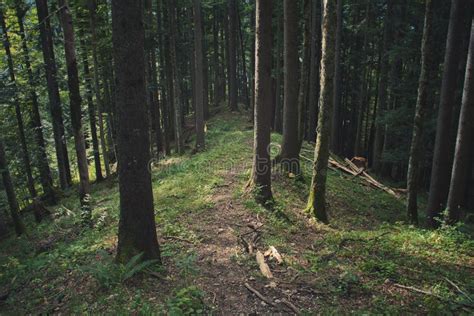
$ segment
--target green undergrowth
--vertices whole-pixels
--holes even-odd
[[[473,313],[470,299],[474,299],[473,241],[458,228],[444,227],[434,231],[406,225],[403,201],[365,185],[362,179],[350,177],[331,169],[328,175],[328,197],[330,225],[319,225],[303,212],[311,179],[311,164],[305,159],[302,178],[292,178],[280,173],[274,174],[273,188],[275,200],[272,212],[256,204],[251,195],[245,192],[244,186],[250,175],[253,134],[247,116],[223,112],[208,122],[205,152],[168,157],[152,163],[152,177],[156,219],[164,264],[162,268],[151,262],[142,266],[134,262],[121,266],[114,264],[114,258],[119,211],[119,196],[116,178],[93,185],[92,197],[94,228],[83,228],[80,223],[80,206],[75,190],[68,191],[53,212],[53,219],[36,226],[30,214],[24,214],[29,235],[18,238],[12,236],[0,241],[0,294],[9,293],[8,298],[0,304],[0,313],[75,313],[162,314],[179,315],[212,313],[209,295],[194,281],[200,272],[194,247],[198,247],[203,237],[196,226],[206,224],[205,212],[214,207],[216,192],[229,184],[229,178],[236,182],[233,197],[240,200],[250,214],[257,215],[265,221],[265,232],[261,241],[262,247],[274,246],[285,256],[285,264],[299,273],[304,280],[311,280],[315,290],[323,293],[317,299],[318,310],[307,310],[309,314],[322,312],[327,314],[354,313],[394,314],[405,313]],[[253,259],[240,257],[233,259],[254,269],[254,278],[259,274]],[[435,295],[428,295],[398,288],[394,284],[415,287]],[[311,147],[306,143],[302,155],[309,160],[313,157]],[[308,237],[297,238],[306,229],[314,230]],[[277,145],[282,138],[274,133],[271,140]]]

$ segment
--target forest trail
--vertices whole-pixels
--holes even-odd
[[[292,314],[298,311],[302,313],[345,314],[353,312],[400,313],[454,311],[472,311],[466,297],[450,284],[447,279],[468,294],[473,292],[474,246],[471,239],[449,228],[434,231],[421,229],[404,224],[404,204],[387,193],[366,186],[361,180],[330,169],[328,176],[330,226],[318,224],[303,212],[306,203],[312,165],[303,163],[304,179],[298,180],[276,171],[271,175],[275,203],[273,212],[259,206],[244,187],[250,176],[253,133],[245,115],[222,111],[208,122],[206,151],[200,153],[166,157],[152,167],[152,176],[156,223],[164,266],[145,270],[128,277],[132,268],[115,264],[119,202],[119,195],[116,178],[93,185],[94,213],[94,229],[80,228],[80,206],[73,191],[67,191],[58,208],[52,209],[54,221],[34,226],[32,217],[25,220],[32,228],[29,236],[4,239],[0,245],[0,298],[7,292],[6,298],[0,301],[0,313],[100,313],[165,314],[175,315],[209,313],[220,315],[251,314]],[[265,258],[273,275],[273,280],[263,277],[256,260],[256,251],[266,252],[270,246],[274,246],[284,259],[281,265],[272,258]],[[421,294],[409,289],[399,288],[396,284],[416,288],[435,295]],[[273,133],[272,141],[279,144],[281,136]],[[248,243],[253,241],[251,254],[242,239]],[[247,288],[246,284],[260,294],[261,298]],[[310,145],[304,144],[305,150],[311,150]]]

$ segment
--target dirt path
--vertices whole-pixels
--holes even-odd
[[[294,314],[302,309],[308,309],[315,310],[315,299],[318,293],[312,289],[311,283],[300,280],[297,271],[289,268],[284,264],[279,265],[273,260],[267,260],[274,275],[274,279],[266,279],[261,274],[255,259],[255,254],[258,249],[263,253],[267,250],[259,239],[267,233],[268,226],[264,217],[249,212],[241,202],[235,198],[234,192],[240,189],[236,171],[225,173],[225,185],[218,187],[213,197],[214,207],[198,215],[191,219],[191,228],[203,239],[196,249],[200,274],[195,283],[208,294],[206,303],[214,308],[216,313],[221,315],[250,314]],[[246,283],[263,295],[267,302],[245,287]],[[242,239],[252,244],[254,248],[250,254],[244,243]],[[295,236],[296,239],[308,238],[306,231],[303,236]]]

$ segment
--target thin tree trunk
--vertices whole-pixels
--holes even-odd
[[[336,54],[336,28],[337,22],[336,5],[333,0],[323,0],[322,48],[321,71],[321,80],[320,84],[321,88],[320,99],[320,109],[318,121],[318,127],[314,159],[313,174],[308,202],[307,211],[312,213],[320,221],[327,223],[328,219],[326,207],[326,185],[329,154],[330,137],[333,111],[334,107],[334,78]]]
[[[452,0],[451,7],[450,20],[445,54],[443,78],[440,96],[440,101],[436,132],[436,137],[431,175],[430,190],[428,202],[428,222],[431,227],[436,227],[438,223],[436,219],[444,208],[449,190],[449,183],[451,171],[452,155],[453,150],[451,137],[452,119],[455,97],[458,69],[461,53],[464,17],[466,11],[468,0]]]
[[[410,151],[407,179],[407,187],[408,191],[407,200],[407,215],[410,222],[418,225],[417,197],[419,186],[418,182],[423,151],[423,142],[424,122],[428,105],[429,80],[432,67],[433,59],[431,54],[432,50],[433,30],[432,32],[433,12],[433,0],[426,0],[424,27],[421,52],[421,71],[419,79],[417,101],[414,120],[414,125]]]
[[[196,124],[196,150],[198,151],[203,150],[205,146],[204,127],[204,99],[203,74],[204,70],[203,68],[202,25],[201,4],[201,0],[193,0],[194,14],[194,26],[195,64],[196,68],[195,70],[196,78],[195,82],[196,92],[196,106],[195,110]]]
[[[236,56],[237,46],[236,44],[237,40],[237,7],[236,0],[229,0],[229,6],[228,10],[229,14],[229,55],[228,57],[229,61],[229,106],[232,111],[238,111],[238,107],[237,76],[237,60]]]
[[[251,93],[250,100],[251,104],[250,105],[251,121],[253,121],[254,117],[253,115],[255,107],[255,7],[256,6],[252,5],[251,16],[250,18],[251,22],[251,43],[250,70],[250,95]]]
[[[375,121],[375,130],[373,150],[373,156],[372,167],[378,174],[381,170],[382,164],[382,154],[384,145],[385,125],[382,121],[387,109],[387,88],[388,82],[389,60],[389,55],[391,46],[393,9],[393,0],[388,0],[387,5],[387,9],[385,17],[384,27],[383,46],[380,60],[379,81],[378,85],[377,110]]]
[[[318,117],[318,102],[320,90],[320,67],[321,45],[321,16],[320,12],[321,8],[321,0],[312,0],[312,6],[311,10],[312,14],[311,25],[311,34],[312,38],[311,43],[311,61],[310,59],[311,70],[309,86],[308,132],[307,140],[312,141],[316,140],[316,124]]]
[[[82,64],[83,64],[86,89],[87,93],[86,94],[88,106],[88,110],[90,126],[92,142],[93,150],[94,161],[96,181],[101,182],[103,179],[102,171],[100,155],[98,138],[97,134],[96,111],[92,96],[93,90],[91,82],[92,80],[90,73],[86,44],[81,38],[82,56]]]
[[[86,224],[91,224],[91,211],[89,207],[89,197],[90,193],[89,176],[84,136],[82,128],[81,98],[80,93],[78,69],[75,48],[75,38],[72,17],[66,0],[59,0],[59,4],[61,8],[60,13],[61,22],[63,30],[64,38],[65,56],[67,68],[70,105],[71,124],[74,136],[77,161],[78,165],[80,185],[79,186],[79,193],[80,201],[84,211],[83,220]]]
[[[311,11],[310,4],[311,0],[304,0],[304,24],[303,47],[303,58],[300,69],[299,91],[298,100],[298,143],[297,141],[298,149],[298,157],[299,155],[300,149],[306,133],[306,123],[309,95],[309,79],[311,68],[310,62],[311,48]]]
[[[97,35],[97,19],[96,15],[97,5],[96,0],[88,0],[89,11],[90,17],[90,26],[92,38],[91,37],[92,51],[93,61],[95,93],[96,97],[99,130],[99,134],[100,146],[102,150],[102,155],[106,174],[106,178],[110,176],[110,169],[109,158],[107,154],[107,148],[105,130],[104,126],[103,111],[104,107],[103,102],[100,91],[99,67],[97,47],[98,40]]]
[[[18,133],[22,155],[24,169],[27,179],[27,187],[30,195],[33,199],[37,196],[37,192],[35,188],[35,185],[32,173],[31,160],[27,144],[24,125],[23,114],[22,114],[18,95],[16,95],[14,99],[15,113],[18,126]],[[16,81],[13,61],[10,49],[10,43],[5,20],[2,7],[0,10],[0,22],[2,30],[3,36],[3,44],[7,58],[10,81],[16,94],[18,94],[18,88],[16,84]]]
[[[29,51],[27,44],[23,20],[26,12],[24,7],[24,3],[20,0],[16,0],[16,11],[19,27],[25,67],[27,71],[28,78],[29,92],[32,106],[31,109],[31,124],[34,131],[35,141],[37,146],[35,151],[40,174],[40,181],[43,189],[45,201],[49,204],[54,205],[57,203],[52,176],[48,161],[47,150],[43,132],[43,127],[40,114],[39,107],[38,97],[35,90],[35,82],[31,66]]]
[[[283,18],[281,14],[277,13],[276,22],[277,26],[277,30],[275,35],[276,39],[276,48],[275,65],[276,63],[275,72],[276,76],[275,85],[275,116],[273,128],[275,132],[282,133],[283,131],[283,116],[282,93],[282,88],[283,67],[282,48],[283,44],[282,37],[283,39],[282,32]]]
[[[246,60],[245,51],[245,47],[244,38],[242,32],[242,23],[240,15],[239,11],[238,13],[237,11],[238,23],[239,36],[241,52],[243,77],[244,81],[242,84],[243,84],[243,93],[244,95],[246,108],[249,109],[250,105],[250,98],[249,93],[248,78]]]
[[[53,46],[53,42],[52,31],[49,19],[49,13],[47,4],[47,0],[36,0],[38,20],[42,22],[39,24],[42,48],[46,74],[47,84],[52,121],[54,138],[59,175],[60,185],[63,190],[70,186],[71,180],[69,161],[67,150],[61,104],[57,79],[57,70]]]
[[[174,100],[174,119],[176,151],[180,155],[184,153],[184,142],[182,132],[182,114],[181,91],[178,68],[177,63],[177,57],[176,53],[177,49],[176,40],[177,37],[176,32],[176,0],[168,0],[169,17],[170,41],[170,61],[172,73],[173,92]]]
[[[474,37],[474,19],[472,20],[468,58],[466,69],[462,102],[462,106],[460,115],[455,152],[453,168],[451,178],[447,204],[448,214],[448,222],[453,223],[459,221],[461,214],[460,210],[464,197],[469,175],[470,165],[469,159],[470,157],[469,152],[473,137],[474,125]]]
[[[267,114],[271,111],[272,93],[271,85],[272,51],[272,0],[256,0],[256,47],[255,94],[254,133],[254,151],[252,177],[250,182],[250,186],[258,191],[256,196],[258,203],[265,204],[273,199],[271,188],[271,163],[268,148],[270,143],[271,121],[271,117]]]
[[[342,74],[341,55],[342,37],[343,19],[342,0],[337,0],[337,18],[336,35],[335,58],[334,85],[334,98],[333,105],[334,103],[334,108],[332,120],[331,141],[331,150],[335,153],[340,155],[342,151],[341,136],[342,124],[341,126],[342,108]]]
[[[0,139],[0,171],[2,176],[3,184],[7,197],[10,209],[10,215],[11,215],[15,230],[18,236],[22,235],[25,231],[24,225],[19,215],[19,208],[10,173],[8,167],[3,141],[4,140]]]
[[[112,35],[114,51],[115,71],[117,82],[117,95],[118,135],[118,165],[120,196],[120,216],[117,255],[116,260],[121,263],[126,263],[135,255],[143,254],[143,260],[154,259],[160,260],[160,251],[157,239],[154,215],[153,196],[151,177],[148,167],[150,157],[148,131],[148,119],[146,107],[145,56],[145,44],[144,27],[142,21],[142,5],[140,1],[130,0],[112,0]]]

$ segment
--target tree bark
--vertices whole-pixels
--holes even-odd
[[[272,101],[271,76],[272,60],[272,0],[256,0],[256,48],[255,91],[254,133],[254,148],[252,178],[250,184],[254,189],[258,190],[256,197],[257,201],[264,205],[273,199],[271,188],[271,164],[269,152],[271,125],[271,117],[267,114],[271,111]]]
[[[276,44],[275,69],[275,74],[276,78],[275,83],[275,117],[273,126],[273,130],[279,133],[283,133],[283,116],[282,93],[282,86],[283,68],[282,64],[283,64],[282,52],[283,40],[282,31],[283,19],[280,13],[277,13],[276,18],[277,30],[275,36],[274,34]]]
[[[30,196],[34,199],[37,195],[37,193],[32,173],[31,161],[30,154],[28,148],[26,139],[23,115],[21,109],[19,101],[18,91],[18,87],[17,87],[13,61],[10,48],[9,36],[8,36],[6,24],[4,16],[3,10],[4,9],[0,8],[0,22],[2,30],[3,36],[3,44],[5,52],[7,59],[10,81],[13,86],[16,95],[14,98],[14,102],[16,118],[18,126],[18,133],[22,155],[24,170],[26,175],[27,181],[27,186]]]
[[[468,181],[470,167],[469,162],[470,154],[469,150],[472,143],[474,127],[474,78],[473,74],[474,68],[474,18],[471,27],[469,50],[465,76],[462,104],[458,128],[454,160],[447,205],[448,213],[448,222],[453,223],[459,221],[461,214],[461,205],[463,201],[466,189],[466,185]]]
[[[329,146],[333,111],[334,107],[334,78],[336,54],[336,40],[335,31],[337,23],[336,5],[333,0],[323,0],[322,48],[321,71],[321,90],[319,103],[320,105],[320,111],[318,119],[318,126],[314,159],[313,174],[308,202],[307,211],[313,213],[318,220],[324,223],[328,222],[326,206],[326,185],[329,154]]]
[[[321,47],[321,16],[320,12],[321,8],[321,0],[312,0],[312,6],[311,10],[312,14],[311,25],[311,54],[310,61],[311,69],[309,87],[308,131],[307,140],[312,141],[316,140],[316,124],[318,117],[318,102],[320,90],[320,69]]]
[[[117,90],[118,140],[118,165],[120,196],[120,216],[117,255],[116,260],[121,263],[126,263],[134,256],[143,253],[143,259],[160,259],[160,252],[156,233],[151,176],[148,166],[150,158],[148,131],[149,124],[146,107],[145,56],[145,44],[144,27],[142,22],[143,6],[142,1],[130,0],[112,0],[112,32]]]
[[[298,45],[298,5],[297,1],[291,0],[284,0],[284,92],[283,121],[283,137],[281,153],[279,158],[284,169],[294,174],[299,174],[299,139],[298,128],[299,124],[298,107],[298,81],[299,58],[297,49]]]
[[[60,185],[62,189],[69,188],[71,181],[71,177],[66,142],[59,89],[57,79],[57,70],[53,46],[53,42],[52,31],[49,19],[47,0],[36,0],[38,20],[42,23],[39,24],[42,49],[45,67],[48,92],[55,144],[56,154],[58,166]]]
[[[91,224],[91,211],[89,207],[89,197],[90,193],[89,176],[84,136],[82,126],[81,100],[80,91],[78,70],[75,47],[75,38],[72,17],[66,0],[59,0],[60,12],[60,16],[64,37],[65,56],[67,68],[70,105],[71,124],[73,131],[79,174],[80,185],[79,186],[79,193],[80,201],[84,211],[83,220],[86,224]]]
[[[36,148],[35,152],[40,174],[40,182],[42,186],[44,195],[44,200],[51,205],[55,205],[57,202],[52,176],[48,161],[46,144],[43,133],[43,127],[40,114],[39,107],[38,97],[35,90],[35,82],[31,66],[29,51],[27,44],[23,20],[26,12],[24,7],[24,3],[20,0],[16,0],[16,13],[19,26],[24,62],[28,77],[29,92],[32,106],[31,109],[31,125],[34,131],[34,135],[36,144]]]
[[[433,33],[432,29],[433,17],[433,0],[426,0],[423,37],[421,51],[421,71],[419,79],[417,100],[415,112],[413,132],[411,143],[407,180],[407,187],[408,191],[407,200],[407,216],[410,222],[414,224],[418,224],[418,219],[417,196],[419,188],[418,178],[419,180],[420,165],[422,161],[423,145],[424,122],[428,105],[429,80],[433,62],[432,53],[432,47]]]
[[[437,227],[438,223],[436,219],[444,208],[449,190],[450,177],[452,166],[452,156],[453,150],[451,134],[453,110],[455,105],[455,94],[458,70],[460,60],[463,34],[463,26],[465,13],[467,10],[467,0],[453,0],[451,3],[451,9],[444,63],[444,70],[440,95],[440,102],[437,123],[435,144],[431,175],[430,190],[428,202],[428,224],[432,227]]]
[[[303,9],[304,15],[304,22],[303,49],[303,59],[300,68],[299,90],[298,99],[298,140],[297,144],[298,148],[298,157],[306,132],[306,124],[309,96],[309,79],[311,68],[310,62],[311,48],[311,11],[310,4],[311,0],[305,0]]]
[[[204,127],[204,102],[203,71],[204,73],[203,64],[202,25],[201,4],[201,0],[193,0],[194,14],[194,28],[195,64],[196,68],[195,70],[196,80],[195,84],[196,88],[196,106],[195,110],[196,128],[196,150],[198,151],[203,150],[205,146]]]
[[[0,171],[2,175],[3,184],[7,197],[10,209],[10,212],[16,233],[19,236],[25,232],[25,228],[23,223],[19,215],[19,208],[11,177],[7,164],[5,151],[3,141],[4,140],[0,139]]]

